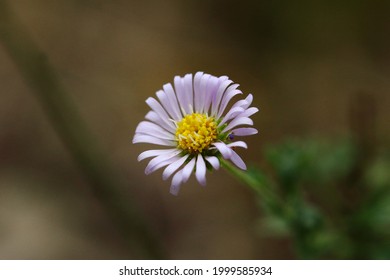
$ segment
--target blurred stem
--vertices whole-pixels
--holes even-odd
[[[221,158],[221,165],[235,177],[240,181],[244,183],[250,187],[259,197],[264,204],[267,209],[275,214],[279,215],[288,214],[282,212],[288,209],[284,207],[282,199],[271,189],[269,184],[264,179],[262,180],[246,172],[239,169],[234,166],[229,162]]]
[[[316,212],[308,206],[301,196],[296,194],[293,199],[284,199],[272,186],[261,173],[259,170],[256,170],[257,177],[249,172],[243,171],[237,168],[227,161],[221,158],[221,165],[241,182],[242,182],[249,186],[256,194],[265,207],[269,214],[277,216],[285,222],[294,238],[294,242],[297,249],[297,253],[301,259],[309,259],[315,257],[317,253],[311,246],[311,239],[315,237],[318,232],[318,217]]]
[[[110,216],[122,231],[132,250],[142,252],[143,257],[157,259],[162,258],[161,246],[157,239],[134,206],[134,202],[122,195],[117,191],[127,187],[124,182],[114,171],[107,159],[98,147],[94,137],[88,130],[72,100],[62,86],[53,68],[50,64],[47,57],[34,42],[25,28],[19,22],[10,9],[7,1],[0,0],[0,40],[22,76],[41,104],[58,135],[70,152],[88,179],[95,195],[106,208]]]

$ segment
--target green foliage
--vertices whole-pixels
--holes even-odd
[[[274,207],[266,207],[268,215],[264,221],[268,232],[272,231],[277,235],[288,235],[293,239],[298,257],[309,259],[390,259],[390,159],[383,153],[379,156],[373,155],[364,161],[361,156],[363,152],[353,141],[348,139],[333,141],[318,139],[293,139],[266,148],[265,154],[273,175],[268,177],[254,169],[249,170],[249,175],[261,185],[267,185],[269,191],[273,193],[265,203]]]
[[[282,186],[287,188],[295,185],[295,184],[315,182],[317,184],[327,184],[341,178],[350,172],[356,161],[356,149],[352,142],[348,140],[341,141],[338,143],[333,143],[329,141],[318,139],[308,139],[306,140],[290,140],[278,145],[271,146],[266,149],[266,157],[274,171],[276,172],[276,176]]]

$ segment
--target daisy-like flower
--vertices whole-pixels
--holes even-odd
[[[206,170],[219,169],[221,157],[232,162],[241,169],[246,170],[246,164],[235,151],[236,147],[248,148],[244,141],[234,141],[237,136],[246,136],[256,134],[257,130],[251,127],[254,123],[249,117],[259,110],[250,106],[254,97],[251,94],[228,107],[228,103],[235,96],[242,93],[238,88],[238,84],[233,83],[227,76],[216,77],[202,72],[198,72],[194,75],[188,74],[183,77],[175,76],[173,85],[169,83],[164,85],[162,90],[156,92],[157,99],[150,97],[145,101],[151,109],[145,116],[146,121],[142,121],[136,128],[133,143],[149,143],[169,147],[164,149],[157,149],[144,151],[138,157],[138,161],[152,157],[145,170],[147,175],[165,166],[162,176],[165,180],[175,173],[172,180],[170,191],[174,196],[178,194],[181,184],[186,182],[194,171],[197,180],[201,185],[206,186]]]

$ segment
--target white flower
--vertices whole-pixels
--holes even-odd
[[[238,101],[228,108],[229,101],[235,96],[242,93],[238,88],[239,84],[235,84],[226,76],[217,77],[201,72],[196,72],[194,79],[191,73],[183,77],[175,76],[174,81],[174,87],[169,83],[164,85],[162,90],[156,91],[157,100],[151,96],[145,101],[151,109],[145,116],[146,121],[142,121],[136,128],[133,143],[149,143],[169,147],[165,149],[146,150],[137,157],[139,161],[152,157],[145,170],[146,175],[165,166],[162,176],[165,180],[175,173],[172,180],[170,191],[174,196],[178,194],[181,184],[188,180],[194,170],[197,181],[204,186],[206,182],[206,169],[220,169],[220,157],[229,160],[242,169],[246,169],[245,163],[235,151],[235,147],[248,148],[244,141],[233,141],[236,136],[246,136],[256,134],[257,130],[249,126],[253,125],[253,121],[249,117],[259,110],[254,107],[250,107],[253,97],[250,93],[246,98]]]

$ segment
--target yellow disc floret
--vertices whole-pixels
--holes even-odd
[[[217,138],[217,124],[214,118],[208,116],[204,114],[196,113],[192,113],[194,114],[187,115],[179,122],[177,123],[177,127],[175,135],[176,140],[179,148],[193,154],[202,153],[203,150],[208,148]]]

